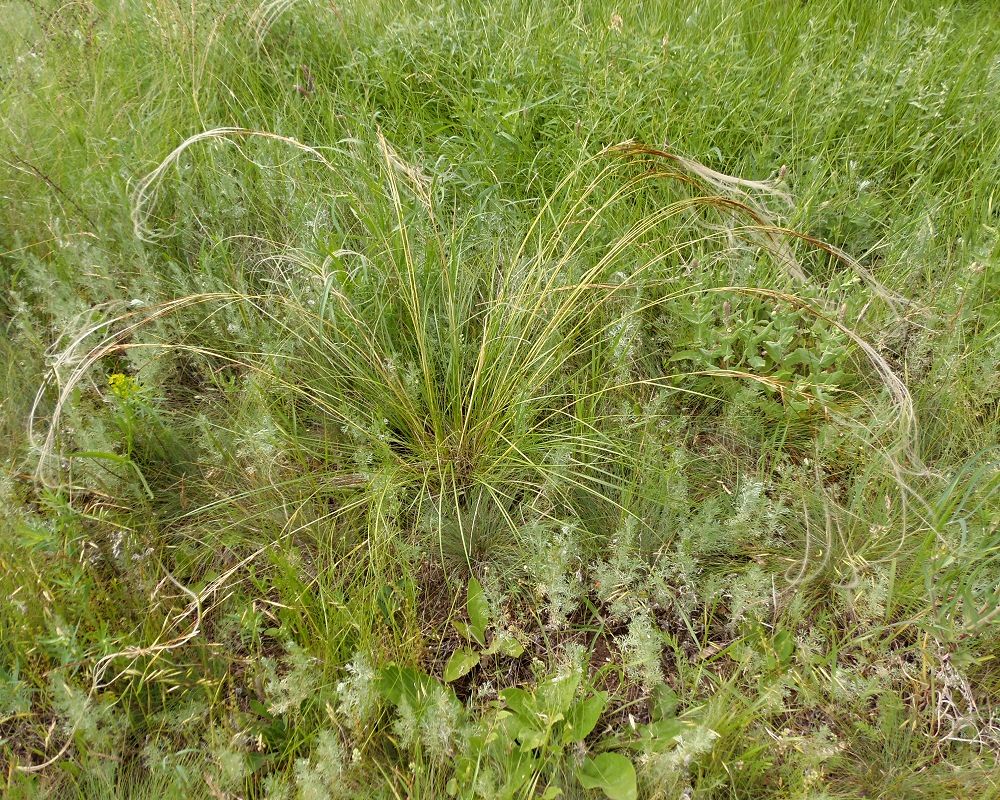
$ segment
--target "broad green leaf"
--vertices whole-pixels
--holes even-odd
[[[517,733],[515,737],[520,744],[520,750],[527,752],[542,747],[548,742],[549,736],[549,729],[535,726],[528,724],[522,726]]]
[[[577,772],[577,778],[585,789],[600,789],[611,800],[636,800],[637,796],[636,774],[632,762],[626,757],[617,753],[603,753],[593,758],[587,758],[582,766]]]
[[[659,685],[654,692],[651,715],[654,720],[661,720],[668,719],[674,716],[678,705],[678,698],[676,692],[668,685],[664,683]]]
[[[445,691],[449,704],[461,705],[453,691],[434,678],[419,670],[411,667],[402,667],[391,662],[381,669],[376,684],[379,693],[393,704],[399,706],[404,699],[414,709],[422,707],[433,691]]]
[[[478,664],[480,660],[479,654],[467,648],[463,648],[454,652],[446,664],[444,670],[444,680],[449,683],[461,677],[466,674]]]
[[[534,697],[522,689],[512,688],[500,692],[510,710],[505,717],[501,718],[505,733],[509,740],[516,740],[524,752],[544,745],[549,739],[549,728],[536,706]]]
[[[506,634],[496,635],[488,649],[483,651],[483,655],[490,656],[500,652],[515,659],[524,653],[524,646],[515,638]]]
[[[581,670],[575,669],[563,674],[558,674],[539,683],[536,692],[540,711],[551,718],[560,715],[564,715],[572,703],[581,679]]]
[[[784,358],[784,353],[780,342],[770,341],[765,341],[763,344],[764,348],[772,360],[776,362],[782,362]]]
[[[788,664],[794,651],[795,644],[793,636],[785,629],[775,635],[772,644],[780,664]]]
[[[506,655],[513,658],[520,657],[524,652],[524,646],[518,639],[511,637],[502,640],[501,651]]]
[[[608,701],[608,693],[603,691],[594,694],[585,699],[579,700],[572,705],[567,714],[563,732],[563,739],[565,743],[581,742],[592,732],[598,720]]]
[[[474,577],[469,580],[467,602],[467,609],[471,623],[469,629],[476,640],[481,646],[485,646],[485,635],[488,624],[488,606],[485,594],[480,583]]]
[[[784,358],[783,362],[783,366],[788,367],[798,364],[813,365],[817,359],[814,354],[802,347],[800,347]]]
[[[509,709],[519,716],[529,719],[536,717],[539,713],[533,696],[525,690],[516,687],[506,689],[501,691],[500,695]]]
[[[397,707],[404,697],[415,697],[417,693],[417,683],[412,669],[401,667],[395,664],[389,664],[380,670],[377,685],[379,693]]]
[[[673,747],[677,739],[690,725],[681,719],[674,717],[651,722],[640,729],[640,736],[644,743],[644,747],[654,752],[665,752]]]

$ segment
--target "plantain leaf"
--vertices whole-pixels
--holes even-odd
[[[567,713],[563,733],[564,743],[582,742],[594,729],[602,712],[606,706],[608,699],[608,693],[602,691],[574,703]]]
[[[484,591],[478,580],[473,577],[468,583],[467,609],[471,623],[467,628],[480,646],[485,646],[485,635],[489,619],[488,606]]]
[[[449,659],[445,666],[443,675],[444,681],[449,683],[461,677],[466,674],[478,664],[480,660],[479,654],[467,648],[456,650]]]
[[[587,758],[577,772],[577,777],[582,786],[587,789],[600,789],[611,800],[637,800],[637,786],[635,769],[631,761],[624,756],[617,753],[603,753],[593,758]]]

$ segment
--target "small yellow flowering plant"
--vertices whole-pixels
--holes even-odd
[[[138,381],[131,376],[117,372],[109,375],[107,379],[108,385],[111,392],[116,398],[123,401],[127,401],[135,399],[141,394],[142,388]]]
[[[123,438],[123,453],[126,457],[131,458],[141,453],[144,459],[166,457],[171,437],[162,424],[150,389],[134,377],[120,372],[113,372],[107,376],[107,386],[114,400],[115,411],[114,418]]]

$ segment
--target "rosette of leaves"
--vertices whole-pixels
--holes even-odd
[[[743,373],[758,378],[764,387],[780,396],[785,409],[797,414],[831,404],[839,388],[844,386],[850,377],[841,368],[847,358],[846,343],[829,322],[803,308],[768,307],[755,302],[738,309],[732,308],[729,300],[724,301],[720,312],[718,295],[713,293],[677,314],[681,334],[673,340],[675,351],[669,361],[689,364],[699,373],[723,372],[728,375]]]
[[[466,607],[469,621],[454,620],[452,625],[466,641],[467,645],[455,651],[446,664],[444,671],[444,680],[450,683],[465,675],[481,662],[482,658],[500,653],[515,658],[521,655],[524,650],[523,645],[515,638],[501,631],[495,632],[487,646],[487,632],[490,622],[488,602],[482,587],[478,580],[473,577],[468,583]]]
[[[455,775],[448,785],[449,793],[464,800],[487,797],[512,798],[531,784],[539,790],[541,798],[555,798],[563,793],[555,766],[565,763],[569,748],[583,748],[585,740],[592,734],[608,702],[608,694],[603,691],[581,691],[582,670],[578,668],[548,677],[531,689],[514,687],[502,690],[492,716],[485,720],[456,765]],[[634,800],[637,794],[635,769],[630,759],[620,753],[605,751],[592,756],[586,754],[573,772],[582,788],[598,790],[612,800]]]

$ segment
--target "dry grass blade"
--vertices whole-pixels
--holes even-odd
[[[269,132],[235,127],[220,127],[191,136],[179,145],[151,172],[140,181],[132,195],[132,208],[131,217],[136,237],[144,241],[151,242],[170,234],[169,232],[157,231],[147,226],[148,217],[147,208],[155,199],[157,188],[168,169],[178,161],[184,152],[197,143],[208,141],[230,142],[243,138],[260,138],[280,142],[310,155],[317,159],[328,169],[333,170],[333,166],[324,155],[314,148],[289,137]]]

